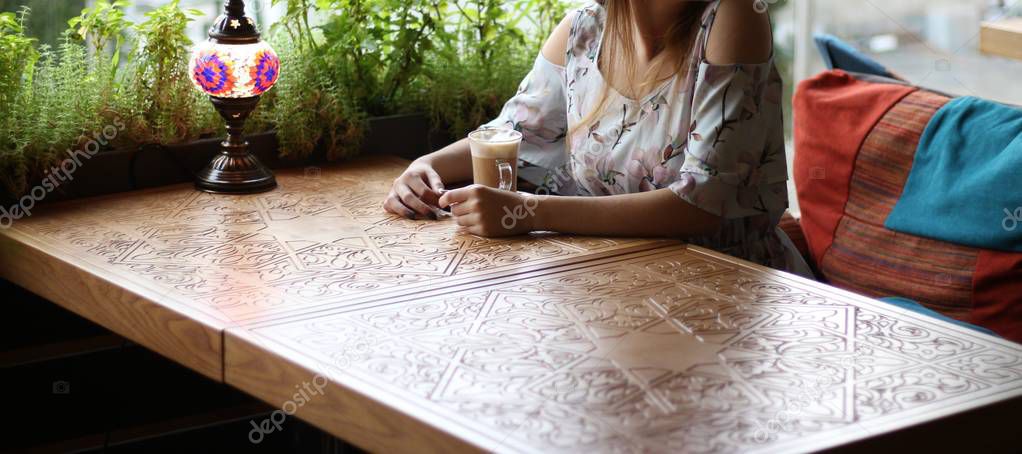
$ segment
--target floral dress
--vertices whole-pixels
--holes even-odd
[[[713,235],[689,238],[685,241],[778,269],[793,271],[801,267],[777,224],[787,205],[787,178],[781,104],[782,83],[772,59],[760,64],[711,65],[705,58],[705,45],[717,11],[718,1],[709,6],[703,18],[688,74],[672,77],[641,99],[630,99],[608,87],[609,99],[603,114],[584,125],[578,125],[600,101],[604,83],[598,65],[606,12],[598,1],[575,10],[563,68],[540,56],[514,97],[506,103],[500,116],[486,126],[509,127],[524,133],[520,154],[521,177],[560,195],[598,196],[640,192],[667,188],[687,202],[722,219],[720,229]]]

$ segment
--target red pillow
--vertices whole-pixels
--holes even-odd
[[[801,222],[812,257],[824,278],[833,285],[874,297],[899,296],[909,298],[950,317],[983,326],[1007,338],[1022,342],[1022,254],[984,250],[887,230],[883,225],[901,194],[910,171],[919,139],[933,114],[951,99],[943,95],[909,86],[859,80],[841,71],[828,71],[800,84],[794,98],[795,163],[794,176],[802,217]]]

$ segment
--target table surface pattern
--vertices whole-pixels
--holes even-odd
[[[280,189],[255,196],[225,196],[197,192],[187,185],[63,204],[16,223],[14,232],[31,239],[52,255],[112,273],[122,280],[152,289],[163,299],[190,306],[230,325],[249,323],[327,306],[367,299],[393,289],[404,294],[417,286],[434,287],[450,282],[588,258],[603,253],[655,247],[668,243],[654,240],[594,238],[535,234],[531,238],[489,239],[460,232],[454,220],[414,221],[387,214],[380,208],[393,180],[408,163],[397,159],[370,159],[335,168],[282,171],[278,176]]]
[[[246,331],[242,337],[346,388],[378,399],[489,449],[513,451],[626,451],[723,452],[758,450],[813,450],[919,423],[953,412],[1022,394],[1022,346],[935,320],[802,279],[732,260],[702,249],[678,246],[551,270],[394,301],[374,307],[341,309]],[[328,401],[312,400],[307,406],[326,405],[324,412],[339,411]],[[236,374],[262,374],[262,368],[247,370],[241,360]],[[228,349],[228,368],[235,361]]]
[[[181,186],[54,205],[0,232],[0,274],[165,355],[278,406],[289,399],[299,377],[317,374],[329,379],[332,398],[309,399],[296,415],[370,449],[406,448],[420,441],[394,445],[358,422],[372,411],[392,411],[412,422],[392,432],[415,435],[417,426],[464,446],[505,451],[730,451],[822,448],[1022,395],[1022,346],[895,308],[827,286],[671,241],[539,235],[509,239],[485,239],[461,232],[452,221],[411,221],[383,213],[381,199],[406,162],[373,158],[330,168],[279,172],[279,189],[255,196],[209,195]],[[45,273],[80,273],[97,277],[74,287],[74,279]],[[196,332],[181,327],[200,323],[208,339],[195,340]],[[109,289],[127,289],[129,296],[112,301]],[[165,308],[169,314],[146,318],[148,312]],[[339,398],[359,397],[359,405]]]

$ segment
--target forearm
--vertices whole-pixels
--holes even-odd
[[[543,230],[586,235],[681,238],[712,233],[720,228],[720,218],[697,208],[666,189],[655,191],[611,196],[593,197],[534,196],[533,230]]]
[[[472,179],[472,174],[471,157],[468,140],[462,139],[439,150],[419,158],[416,161],[429,165],[438,173],[445,184],[469,181]]]

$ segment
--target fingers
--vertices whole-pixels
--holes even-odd
[[[408,180],[406,185],[411,191],[415,195],[421,198],[426,193],[432,192],[431,188],[428,186],[424,180],[417,178],[413,178]]]
[[[408,186],[415,195],[424,203],[431,207],[438,204],[438,200],[440,196],[438,191],[434,191],[432,187],[428,186],[426,181],[421,178],[415,178],[408,182]]]
[[[469,213],[471,214],[456,216],[456,221],[458,225],[471,228],[480,224],[481,219],[481,215],[478,213]]]
[[[411,219],[415,219],[415,212],[411,209],[404,205],[394,192],[392,190],[384,202],[384,209],[387,211],[400,216]]]
[[[445,192],[443,196],[440,197],[439,202],[440,207],[442,208],[467,201],[471,198],[476,198],[482,190],[482,186],[478,185],[471,185],[466,187]]]
[[[419,216],[437,219],[443,212],[435,208],[443,188],[442,179],[436,171],[428,166],[417,166],[413,165],[395,180],[392,188],[383,204],[384,210],[411,219],[415,219]]]
[[[485,223],[484,214],[479,212],[471,212],[465,215],[456,216],[456,223],[469,233],[474,235],[491,238],[508,236],[513,234],[510,230],[496,226],[486,222]]]
[[[464,202],[453,205],[451,209],[451,214],[458,217],[463,216],[476,211],[477,206],[477,202],[471,201],[467,202]]]
[[[431,208],[414,193],[407,185],[398,184],[394,186],[394,190],[400,200],[406,207],[411,209],[417,214],[428,217],[433,214]]]
[[[443,194],[441,196],[438,201],[439,208],[445,208],[453,204],[458,203],[465,200],[465,197],[462,193],[460,188],[455,190],[447,191]]]
[[[434,193],[438,194],[444,189],[444,185],[440,176],[434,169],[430,167],[425,172],[427,180],[430,186]]]

